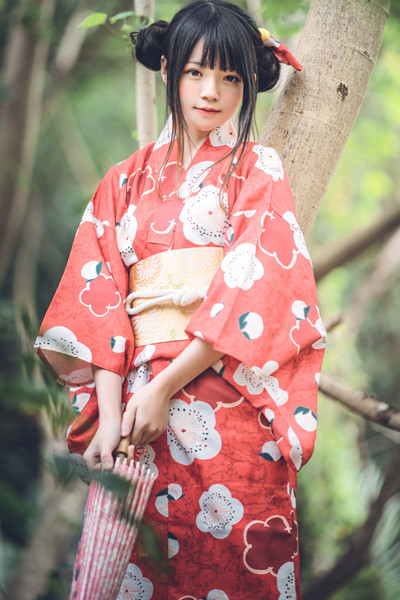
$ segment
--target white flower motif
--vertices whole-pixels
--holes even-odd
[[[156,347],[150,344],[145,346],[143,350],[139,353],[135,359],[134,363],[136,367],[140,366],[149,361],[152,357],[155,351]]]
[[[256,395],[262,393],[264,388],[261,381],[254,374],[248,366],[244,363],[240,363],[236,369],[233,378],[236,383],[247,388],[248,393],[252,395]]]
[[[157,479],[159,473],[158,468],[154,462],[155,456],[155,452],[153,448],[149,445],[143,446],[135,446],[135,460],[141,464],[143,464],[154,474],[154,478]]]
[[[109,220],[102,221],[98,219],[94,216],[94,206],[92,201],[90,201],[86,208],[84,212],[81,220],[80,225],[86,222],[94,223],[96,233],[96,237],[99,239],[104,233],[104,226],[109,226]]]
[[[293,236],[294,242],[298,250],[306,259],[310,260],[310,257],[303,234],[298,224],[297,220],[295,216],[292,212],[288,211],[283,214],[283,219],[289,223],[291,228],[293,232]]]
[[[176,483],[168,484],[168,487],[157,494],[157,497],[155,502],[155,506],[158,512],[167,518],[169,515],[169,501],[174,501],[179,499],[183,496],[182,489],[180,485]]]
[[[62,326],[57,326],[48,329],[42,337],[38,336],[35,343],[34,347],[42,350],[59,352],[71,356],[75,358],[79,358],[91,364],[92,357],[90,349],[82,343],[79,342],[72,330]]]
[[[210,316],[213,317],[217,316],[224,308],[224,302],[220,302],[222,303],[215,303],[212,307],[210,311]]]
[[[87,281],[93,280],[94,279],[100,274],[102,266],[102,262],[99,262],[95,260],[94,261],[90,261],[86,263],[83,266],[81,270],[81,276]]]
[[[130,371],[127,378],[128,385],[127,386],[127,394],[132,394],[139,389],[145,385],[150,382],[150,376],[152,372],[151,367],[149,363],[144,363],[139,367]]]
[[[128,181],[128,177],[126,173],[121,173],[119,179],[119,184],[120,190]]]
[[[264,415],[269,422],[271,424],[272,424],[275,417],[275,416],[274,412],[270,409],[269,408],[265,408],[263,411]]]
[[[221,204],[228,209],[227,193],[224,193],[220,202],[220,189],[212,185],[208,185],[200,190],[198,194],[189,198],[186,202],[179,216],[179,220],[183,223],[183,232],[186,238],[194,244],[202,246],[212,243],[218,246],[224,246],[224,235],[228,225],[228,212],[223,209]]]
[[[212,166],[213,166],[214,162],[210,161],[203,161],[195,164],[187,171],[186,175],[186,179],[179,189],[177,194],[180,199],[185,199],[192,195],[196,194],[200,189],[200,185],[210,171]]]
[[[72,414],[76,415],[77,414],[81,413],[81,412],[88,402],[91,396],[91,394],[86,392],[81,392],[79,393],[75,393],[72,400],[71,408]]]
[[[261,451],[260,456],[266,460],[272,462],[277,462],[282,458],[282,454],[278,445],[275,441],[270,441],[265,443],[262,447]]]
[[[229,600],[228,596],[224,591],[215,589],[209,592],[207,596],[207,600]]]
[[[116,235],[117,243],[121,257],[126,266],[130,266],[138,261],[133,245],[134,240],[137,232],[137,220],[134,214],[137,206],[130,204],[127,211],[116,225]]]
[[[239,320],[239,326],[241,331],[246,338],[251,341],[258,338],[262,335],[264,327],[262,317],[258,313],[252,312],[247,312],[240,315]]]
[[[292,312],[296,317],[297,319],[302,320],[306,319],[310,306],[305,303],[305,302],[301,300],[298,300],[294,301],[291,308]]]
[[[168,558],[170,559],[177,555],[179,551],[179,543],[178,539],[175,535],[170,532],[168,532]]]
[[[167,430],[169,449],[174,460],[180,464],[185,465],[191,464],[195,458],[202,460],[207,460],[215,457],[220,451],[222,444],[220,434],[215,429],[215,415],[213,410],[207,403],[200,401],[194,401],[188,404],[182,400],[175,399],[170,403],[169,416],[169,422]]]
[[[57,381],[63,385],[74,386],[81,386],[87,384],[88,381],[93,380],[93,374],[91,365],[89,365],[70,372],[58,375]],[[67,367],[69,365],[63,364],[63,367]]]
[[[266,390],[274,401],[277,406],[282,406],[288,401],[289,397],[287,392],[279,387],[279,382],[277,378],[269,374],[272,368],[274,372],[280,366],[274,361],[268,361],[261,369],[255,366],[251,368],[256,377],[258,377]]]
[[[255,366],[250,369],[245,363],[240,363],[237,368],[233,377],[235,382],[242,386],[246,387],[249,394],[254,395],[260,394],[265,389],[274,401],[277,406],[281,406],[288,401],[288,393],[279,387],[279,383],[278,379],[270,374],[278,369],[280,365],[275,361],[269,361],[261,368]]]
[[[294,414],[295,419],[297,423],[302,429],[306,431],[311,432],[315,431],[317,427],[317,420],[316,416],[312,410],[306,407],[300,406],[295,409]]]
[[[162,131],[153,148],[153,151],[157,150],[157,149],[166,144],[171,142],[172,138],[172,116],[170,116],[167,121]]]
[[[324,324],[321,318],[318,318],[314,325],[314,326],[320,334],[321,338],[315,342],[312,346],[312,348],[317,350],[326,348],[327,342],[327,332]]]
[[[224,273],[224,279],[227,286],[232,289],[238,287],[244,290],[249,290],[253,285],[254,281],[261,279],[264,273],[264,269],[262,264],[259,259],[255,256],[256,246],[250,243],[243,243],[238,245],[235,249],[227,253],[221,263],[221,268]]]
[[[291,504],[294,509],[296,509],[296,493],[295,489],[290,487],[290,483],[288,481],[287,486],[287,492],[290,498]]]
[[[199,500],[199,504],[201,509],[196,518],[196,526],[203,532],[209,532],[214,537],[218,539],[224,539],[230,535],[233,525],[237,523],[242,519],[244,512],[243,506],[240,501],[232,497],[230,490],[225,486],[220,484],[216,484],[211,486],[207,492],[203,492]]]
[[[124,576],[117,598],[117,600],[150,600],[153,594],[153,585],[149,579],[143,576],[142,572],[138,566],[132,563],[129,563]]]
[[[299,440],[293,429],[289,426],[288,433],[288,439],[292,447],[290,451],[290,458],[298,471],[302,465],[303,455],[301,445]]]
[[[285,562],[280,568],[277,575],[277,588],[280,593],[278,600],[297,600],[295,581],[294,562]]]
[[[275,149],[259,145],[254,145],[253,150],[259,157],[254,165],[268,175],[272,177],[275,182],[284,179],[284,172],[282,164],[278,154]]]
[[[113,352],[116,353],[123,353],[125,350],[126,342],[126,338],[122,336],[116,335],[118,336],[113,336],[111,339],[111,347]]]
[[[212,146],[217,147],[226,145],[232,148],[234,147],[237,139],[237,134],[233,125],[229,120],[228,122],[215,128],[209,135],[209,139]]]

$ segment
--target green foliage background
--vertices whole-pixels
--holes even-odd
[[[43,211],[37,215],[44,229],[38,265],[37,297],[38,319],[42,317],[62,273],[80,216],[105,171],[137,149],[134,68],[126,32],[138,25],[131,17],[117,21],[111,30],[105,25],[89,29],[79,64],[58,95],[50,93],[57,83],[57,73],[49,67],[46,84],[48,95],[35,162],[32,196],[41,195],[44,200]],[[312,461],[300,474],[298,503],[304,588],[318,571],[330,568],[344,551],[355,528],[363,522],[380,481],[381,469],[398,439],[356,417],[330,400],[321,397],[317,446]],[[382,50],[361,112],[321,208],[309,242],[312,255],[316,258],[329,244],[372,222],[389,204],[399,200],[400,117],[399,104],[400,78],[400,6],[395,0],[386,30]],[[0,302],[0,341],[7,354],[0,366],[0,447],[4,460],[0,460],[0,502],[3,545],[2,563],[3,585],[10,579],[40,509],[41,492],[37,485],[41,468],[39,415],[44,408],[51,416],[55,432],[63,431],[68,414],[63,393],[44,374],[45,380],[36,379],[32,353],[21,346],[11,292],[6,292]],[[370,391],[400,409],[400,359],[399,270],[366,310],[359,333],[351,332],[351,322],[340,326],[331,334],[324,369],[355,387]],[[334,600],[397,600],[400,596],[400,498],[393,498],[373,543],[371,564],[333,596]],[[329,274],[318,287],[322,313],[325,320],[339,312],[348,313],[357,290],[370,275],[382,245],[377,243],[359,258]],[[265,25],[293,49],[306,16],[309,1],[283,0],[260,6]],[[69,17],[79,0],[57,1],[53,23],[47,34],[51,36],[50,65]],[[88,3],[89,11],[113,14],[133,9],[130,0],[93,0]],[[4,60],[5,41],[9,25],[11,0],[2,0],[0,18],[1,56]],[[257,113],[259,132],[278,92],[260,97]],[[157,0],[156,17],[169,20],[181,3]],[[65,593],[59,572],[53,575],[46,598],[62,598]],[[160,100],[158,107],[159,130],[164,122],[164,103]],[[31,337],[38,325],[24,320],[25,329]],[[35,19],[33,5],[27,2],[27,18]],[[158,77],[157,97],[163,99],[163,84]],[[7,97],[8,90],[1,83],[0,100]],[[79,156],[79,169],[73,158]]]

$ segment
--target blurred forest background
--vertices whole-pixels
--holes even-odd
[[[0,307],[0,452],[0,509],[1,513],[0,594],[18,600],[62,600],[67,597],[86,489],[70,470],[63,441],[69,412],[66,394],[42,369],[31,347],[39,323],[60,279],[80,216],[105,171],[138,148],[135,101],[135,70],[126,33],[141,26],[131,15],[89,29],[77,27],[92,12],[104,12],[110,17],[132,9],[132,0],[0,0],[1,103],[3,110],[17,96],[16,109],[21,111],[18,128],[11,119],[2,119],[0,133],[1,168],[19,181],[11,217],[6,213],[10,191],[5,183],[1,190],[0,228],[3,247],[0,263],[1,298]],[[324,199],[308,241],[317,276],[322,317],[331,329],[324,367],[325,381],[320,396],[318,440],[313,460],[300,472],[298,501],[304,600],[398,600],[400,596],[400,217],[400,1],[393,0],[381,51],[359,116]],[[254,0],[247,7],[257,12],[274,35],[294,50],[308,10],[309,0],[283,0],[259,3]],[[5,81],[12,37],[20,53],[15,67],[17,86],[11,90]],[[280,89],[260,97],[257,114],[260,133]],[[168,20],[182,4],[176,1],[156,0],[156,17]],[[158,130],[164,122],[163,84],[157,78]],[[342,405],[364,406],[374,420],[363,418]],[[18,165],[8,158],[20,155]],[[18,7],[23,11],[17,25]]]

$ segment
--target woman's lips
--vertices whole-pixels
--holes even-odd
[[[196,107],[197,110],[203,113],[208,114],[217,114],[215,113],[221,112],[220,111],[216,109],[200,107]]]

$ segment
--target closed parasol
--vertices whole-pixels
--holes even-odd
[[[83,527],[74,569],[73,581],[69,600],[112,600],[116,598],[124,576],[154,480],[154,476],[147,466],[126,459],[126,448],[122,443],[118,446],[116,460],[112,471],[101,471],[100,477],[92,479],[86,504]]]

